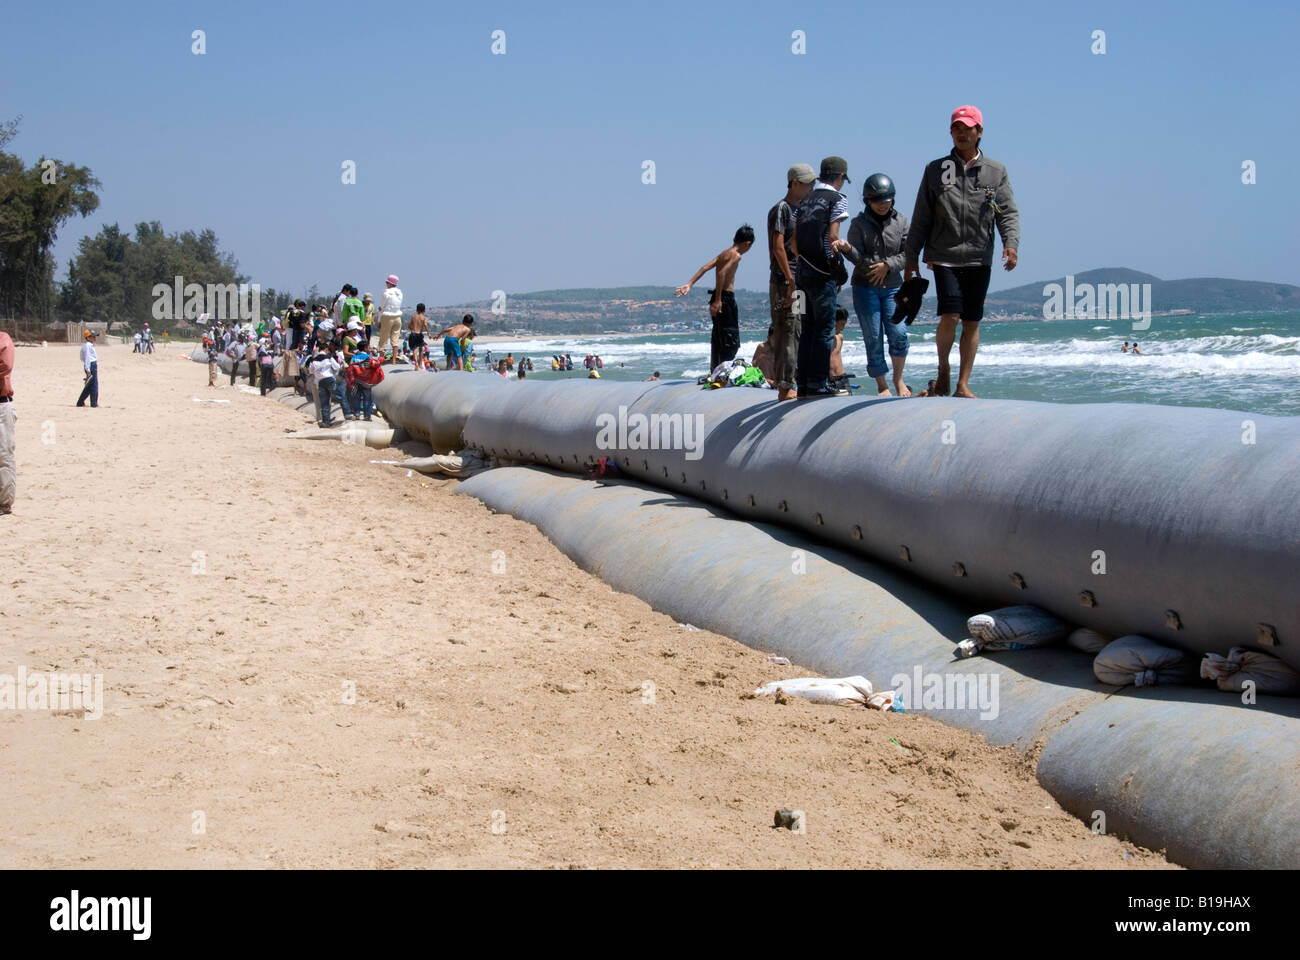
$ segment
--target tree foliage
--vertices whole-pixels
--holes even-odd
[[[87,168],[44,157],[28,168],[16,155],[0,152],[0,316],[47,320],[51,318],[54,296],[52,248],[60,226],[75,215],[86,217],[98,207],[99,199],[95,191],[101,184]],[[0,124],[0,147],[5,146],[16,134],[18,124],[16,120]]]
[[[154,320],[154,286],[161,283],[172,289],[176,276],[183,277],[183,284],[223,284],[248,282],[238,271],[238,263],[234,256],[221,250],[215,233],[209,229],[167,234],[158,221],[137,223],[132,236],[116,224],[105,224],[98,234],[80,239],[76,256],[69,263],[68,278],[61,287],[60,312],[64,319],[112,322],[122,321],[136,329],[146,320],[159,331],[171,328],[173,320]]]

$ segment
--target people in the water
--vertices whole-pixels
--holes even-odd
[[[650,377],[646,378],[646,382],[660,381],[660,371],[656,370]]]
[[[1120,352],[1125,354],[1129,353],[1130,348],[1128,341],[1125,341]]]
[[[1131,354],[1142,355],[1142,351],[1141,351],[1137,342],[1132,343]]]
[[[979,327],[992,268],[995,230],[1001,235],[1003,268],[1009,272],[1017,266],[1020,237],[1019,216],[1006,167],[980,152],[983,129],[982,113],[974,106],[963,105],[951,112],[949,130],[953,145],[952,152],[929,163],[924,171],[907,236],[903,281],[919,274],[919,262],[924,262],[933,270],[940,320],[936,338],[938,354],[937,394],[945,397],[951,391],[949,358],[959,321],[961,325],[959,373],[953,396],[974,398],[969,382],[979,343]]]

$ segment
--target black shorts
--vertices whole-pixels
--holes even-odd
[[[963,322],[977,323],[983,318],[984,304],[991,275],[991,266],[948,267],[935,265],[933,269],[938,303],[937,314],[958,314]]]
[[[410,350],[415,350],[421,348],[425,342],[424,334],[420,332],[411,332],[408,336],[408,342]]]

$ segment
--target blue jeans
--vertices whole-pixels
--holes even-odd
[[[867,372],[870,377],[884,376],[889,370],[884,358],[884,341],[888,339],[890,357],[906,357],[909,345],[905,323],[894,324],[889,322],[895,306],[893,298],[899,287],[875,287],[854,285],[852,289],[854,308],[861,328],[868,361]]]
[[[97,361],[92,361],[90,367],[90,377],[86,381],[76,405],[83,407],[88,396],[92,407],[98,407],[98,386]]]
[[[340,377],[335,379],[333,391],[334,399],[339,403],[344,417],[351,417],[353,414],[350,402],[349,393],[344,379]]]
[[[372,386],[359,381],[349,390],[352,408],[360,413],[366,421],[371,420],[373,404],[372,399]]]
[[[331,377],[320,380],[317,384],[317,401],[320,414],[320,420],[323,426],[329,426],[331,422],[331,409],[330,405],[335,385],[335,378]]]
[[[801,276],[799,287],[804,294],[805,311],[801,318],[796,375],[797,386],[805,393],[825,393],[829,391],[830,356],[834,346],[837,290],[833,278],[805,281]]]

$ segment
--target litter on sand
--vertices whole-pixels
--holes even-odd
[[[839,705],[865,704],[875,691],[869,681],[861,675],[838,679],[805,677],[767,683],[755,690],[754,695],[775,695],[779,690],[788,695],[798,696],[815,703]]]
[[[210,399],[194,397],[192,398],[193,402],[204,403],[230,403],[231,401],[227,399]]]

